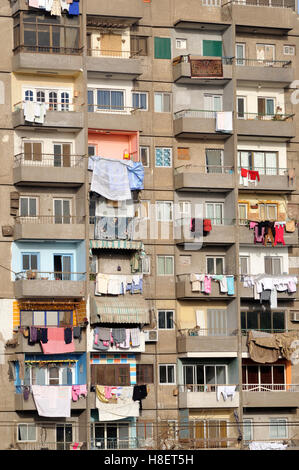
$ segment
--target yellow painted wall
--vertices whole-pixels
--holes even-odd
[[[211,302],[208,303],[203,301],[189,301],[187,302],[181,301],[177,303],[176,307],[176,311],[177,325],[178,329],[193,329],[196,325],[196,310],[200,310],[204,311],[207,316],[207,309],[227,309],[227,304],[220,302],[215,303]]]
[[[251,208],[250,206],[258,204],[266,204],[264,203],[273,204],[277,204],[278,210],[277,209],[278,219],[285,220],[285,216],[287,213],[287,202],[286,198],[277,196],[273,197],[269,195],[262,195],[256,194],[252,195],[244,194],[244,193],[239,195],[238,203],[247,203],[248,207],[247,208],[247,214],[249,214],[248,219],[258,220],[259,216],[259,208],[255,209]],[[279,217],[280,213],[282,217]]]

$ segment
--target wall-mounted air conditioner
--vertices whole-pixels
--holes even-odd
[[[157,342],[158,340],[158,331],[156,330],[144,330],[145,340],[145,342]]]

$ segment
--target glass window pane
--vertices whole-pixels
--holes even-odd
[[[223,268],[223,259],[221,258],[216,258],[216,273],[217,275],[222,274],[223,274],[224,269]]]
[[[158,275],[163,275],[165,272],[165,261],[164,257],[160,256],[158,256],[157,263],[157,269]]]
[[[38,268],[38,259],[37,255],[31,255],[31,269],[33,270],[37,270]]]
[[[226,373],[225,366],[216,366],[217,384],[221,385],[226,384]]]
[[[44,326],[45,324],[45,312],[43,311],[34,311],[33,314],[33,325]]]
[[[216,383],[215,370],[215,366],[207,366],[205,367],[206,377],[206,384],[214,384]]]
[[[24,270],[28,270],[30,269],[30,265],[29,260],[30,259],[29,255],[23,255],[22,258],[22,269]]]
[[[174,366],[169,365],[167,368],[168,383],[173,383],[175,382],[174,373]]]
[[[159,328],[162,329],[166,328],[165,317],[165,311],[159,311],[158,314],[158,320]]]
[[[20,215],[23,216],[28,216],[28,198],[20,198]]]
[[[173,328],[173,313],[172,311],[168,311],[167,313],[166,311],[167,317],[167,324],[166,328],[171,329]]]
[[[159,371],[160,383],[166,383],[167,381],[166,370],[166,366],[162,366],[160,365],[159,367]]]
[[[207,274],[215,274],[214,269],[214,258],[207,258]]]
[[[166,275],[170,275],[173,274],[173,258],[171,257],[166,257],[165,262],[165,273]]]
[[[284,330],[285,328],[285,316],[284,312],[272,312],[273,320],[273,329],[276,330]]]
[[[162,112],[163,108],[162,107],[162,94],[160,93],[155,93],[154,98],[155,98],[154,100],[155,112]]]
[[[58,326],[58,312],[56,311],[48,311],[46,312],[47,326]]]

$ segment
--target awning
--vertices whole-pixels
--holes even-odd
[[[103,249],[107,248],[108,249],[118,249],[137,250],[141,250],[145,247],[142,241],[119,240],[90,240],[90,249]]]
[[[147,324],[150,322],[149,305],[145,299],[137,294],[133,295],[122,296],[122,298],[108,297],[96,297],[92,296],[90,299],[90,324],[101,323],[130,323]]]

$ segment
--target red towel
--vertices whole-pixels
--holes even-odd
[[[212,226],[211,221],[210,219],[204,219],[203,224],[203,231],[208,232],[212,230]]]
[[[71,343],[67,344],[65,343],[64,334],[64,328],[54,327],[48,327],[48,343],[41,343],[42,349],[45,354],[59,354],[71,352],[75,352],[75,348],[73,338]]]
[[[258,179],[256,180],[260,181],[259,172],[257,171],[250,170],[248,171],[249,173],[250,180],[254,180]]]
[[[241,168],[241,176],[243,177],[247,177],[248,175],[248,170],[243,168]]]

